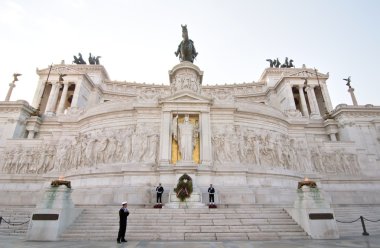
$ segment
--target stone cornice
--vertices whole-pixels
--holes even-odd
[[[29,113],[27,114],[31,114],[35,112],[37,110],[33,108],[33,107],[29,105],[29,103],[23,100],[20,100],[16,101],[0,101],[0,112],[6,113],[9,112],[18,112],[23,111]]]
[[[339,104],[330,114],[331,117],[335,119],[336,118],[340,118],[341,116],[356,117],[373,117],[380,118],[380,106],[375,106],[370,104],[357,106],[344,104]]]
[[[56,65],[52,65],[52,69],[50,73],[54,73],[56,74],[61,73],[73,75],[81,75],[89,73],[87,72],[101,71],[102,74],[105,80],[109,80],[109,76],[107,71],[106,70],[103,65],[89,65],[83,64],[85,65],[69,64],[54,64]],[[42,69],[36,69],[36,73],[40,76],[48,74],[50,69],[50,65],[48,68]]]
[[[210,105],[214,102],[211,98],[201,95],[194,93],[195,92],[184,90],[186,91],[180,91],[173,95],[163,98],[159,99],[159,103],[161,104],[168,103],[183,103],[202,104],[206,104]]]
[[[270,75],[276,76],[276,75],[281,78],[279,81],[283,78],[311,78],[309,79],[317,78],[316,74],[314,69],[310,68],[266,68],[262,74],[259,80],[260,82],[265,81],[265,78]],[[318,78],[327,80],[329,78],[329,74],[325,74],[318,72]]]

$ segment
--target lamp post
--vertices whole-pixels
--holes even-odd
[[[16,85],[15,84],[16,81],[18,81],[18,76],[19,76],[23,75],[19,73],[15,73],[13,74],[14,80],[8,85],[10,86],[6,97],[5,100],[6,101],[10,101],[10,99],[13,89]]]

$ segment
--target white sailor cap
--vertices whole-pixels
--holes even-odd
[[[123,205],[127,204],[127,201],[123,201],[122,204]]]

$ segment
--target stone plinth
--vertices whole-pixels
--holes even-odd
[[[169,202],[163,207],[168,208],[206,208],[207,206],[203,203],[202,202],[202,195],[199,189],[193,189],[193,191],[189,198],[188,198],[183,202],[182,203],[173,190],[169,194]]]
[[[42,200],[38,203],[28,227],[27,240],[46,241],[56,241],[66,228],[72,224],[82,211],[83,210],[75,208],[71,198],[71,194],[72,190],[63,185],[56,187],[50,187],[45,190]]]
[[[333,209],[330,207],[330,203],[323,198],[322,193],[318,188],[312,188],[305,185],[298,189],[297,196],[293,209],[288,209],[288,211],[294,220],[314,239],[339,239],[339,234],[335,218]]]

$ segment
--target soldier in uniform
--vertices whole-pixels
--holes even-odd
[[[119,225],[119,230],[117,239],[117,243],[126,242],[128,241],[125,239],[125,235],[127,226],[127,218],[129,214],[129,212],[127,208],[127,202],[125,201],[126,202],[122,202],[122,207],[119,211],[119,216],[120,220]]]
[[[162,195],[164,191],[164,189],[161,185],[161,184],[160,182],[158,187],[156,187],[157,197],[157,198],[156,202],[158,203],[162,203]]]
[[[209,189],[208,187],[209,198],[209,202],[210,204],[214,204],[214,199],[215,189],[214,189],[212,184],[211,183]]]

